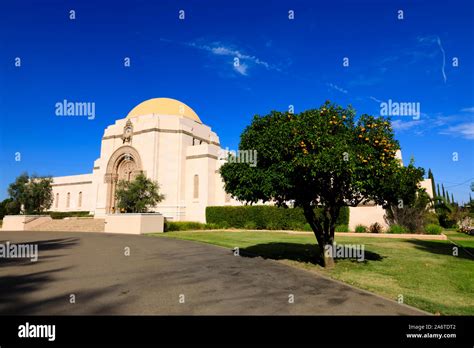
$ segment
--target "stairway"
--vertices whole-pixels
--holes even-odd
[[[105,219],[83,218],[67,218],[63,219],[55,219],[41,224],[30,229],[33,231],[59,231],[70,232],[104,232]]]

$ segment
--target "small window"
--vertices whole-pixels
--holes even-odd
[[[69,208],[70,206],[70,191],[69,193],[68,191],[67,196],[66,208]]]
[[[59,193],[56,193],[56,197],[55,208],[58,208],[59,204]]]
[[[82,192],[79,192],[78,197],[78,207],[81,207],[82,205]]]
[[[199,197],[199,177],[198,175],[194,175],[194,186],[193,197],[194,199],[198,199]]]

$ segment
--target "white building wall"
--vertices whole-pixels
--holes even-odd
[[[91,211],[97,216],[105,216],[107,201],[107,185],[104,180],[109,160],[116,150],[125,145],[131,146],[138,151],[143,169],[149,178],[158,182],[160,186],[160,191],[166,198],[154,209],[168,219],[205,222],[205,211],[207,206],[234,205],[243,205],[239,201],[229,198],[224,190],[224,184],[218,171],[224,161],[217,159],[220,155],[219,137],[207,126],[181,116],[151,114],[119,120],[105,129],[102,141],[100,156],[94,163],[93,173],[89,174],[59,177],[53,178],[53,193],[55,199],[51,211]],[[362,206],[350,209],[350,221],[349,226],[352,231],[357,224],[369,225],[375,222],[387,227],[383,217],[385,213],[380,206]],[[133,135],[130,143],[124,144],[122,138],[127,119],[133,123]],[[194,199],[194,175],[199,175],[199,197]],[[432,196],[431,180],[427,179],[420,184]],[[79,192],[82,192],[82,205],[78,204]],[[67,208],[67,193],[70,193],[70,204]],[[59,194],[59,200],[56,206],[56,194]]]
[[[84,175],[79,175],[56,177],[53,178],[52,191],[54,200],[50,210],[53,211],[61,211],[65,212],[70,211],[94,211],[95,207],[93,184],[93,178],[92,174],[82,174]],[[82,193],[81,203],[79,206],[79,194]],[[67,200],[68,194],[70,195],[69,206],[67,206]]]

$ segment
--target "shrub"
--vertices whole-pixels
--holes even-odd
[[[90,213],[87,211],[80,211],[60,212],[55,212],[51,211],[46,213],[49,214],[52,219],[62,219],[68,217],[91,217]]]
[[[335,232],[349,232],[349,230],[348,225],[337,225],[335,229]]]
[[[370,224],[369,231],[371,233],[382,233],[383,231],[383,230],[382,226],[378,223],[377,222],[375,223],[371,225]]]
[[[359,233],[363,233],[367,232],[367,227],[363,225],[360,225],[360,224],[355,227],[355,232]]]
[[[442,231],[442,227],[438,226],[440,225],[432,224],[428,224],[425,228],[425,233],[430,234],[441,234]]]
[[[271,230],[278,230],[280,229],[277,223],[272,221],[268,222],[268,223],[266,227],[266,229]]]
[[[217,228],[224,229],[228,229],[229,227],[229,225],[227,221],[223,221],[219,223],[209,223],[211,224],[216,225],[219,227]]]
[[[307,223],[301,208],[287,208],[265,205],[254,205],[252,206],[212,206],[206,208],[206,221],[209,223],[214,223],[227,228],[245,228],[248,223],[252,222],[256,229],[291,230],[305,230],[312,231]],[[348,225],[349,221],[349,207],[344,207],[341,211],[335,225]],[[316,209],[315,214],[321,214],[320,210]]]
[[[186,221],[165,221],[164,228],[164,232],[175,231],[198,230],[215,229],[219,229],[219,226],[215,224],[207,224],[198,222]]]
[[[256,224],[254,221],[249,221],[245,223],[244,228],[247,230],[255,230],[257,225]]]
[[[115,197],[117,200],[117,208],[122,211],[129,213],[144,213],[148,212],[148,209],[155,206],[165,198],[165,196],[159,192],[159,187],[158,183],[148,178],[142,173],[141,173],[131,181],[119,180],[115,193]]]
[[[426,226],[430,224],[440,225],[439,219],[437,214],[433,212],[429,212],[425,214],[424,219],[424,226]]]
[[[405,227],[409,231],[422,231],[424,223],[425,217],[429,211],[430,205],[430,198],[424,189],[420,189],[411,203],[405,202],[400,206],[398,204],[389,206],[386,210],[385,220],[390,225],[400,225]]]
[[[408,233],[407,229],[403,226],[396,224],[392,224],[389,229],[389,233],[398,234]]]

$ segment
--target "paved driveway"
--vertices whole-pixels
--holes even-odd
[[[344,315],[383,314],[406,315],[423,313],[416,310],[305,271],[268,260],[235,256],[229,249],[194,242],[155,237],[92,233],[52,232],[10,232],[0,231],[0,245],[8,241],[19,243],[36,243],[39,248],[39,258],[37,262],[21,259],[0,259],[0,314],[168,314],[315,314],[320,315],[331,314]],[[72,293],[75,297],[75,304],[70,303]],[[289,303],[290,294],[294,296],[294,303]],[[124,255],[127,247],[131,251],[129,256]]]

